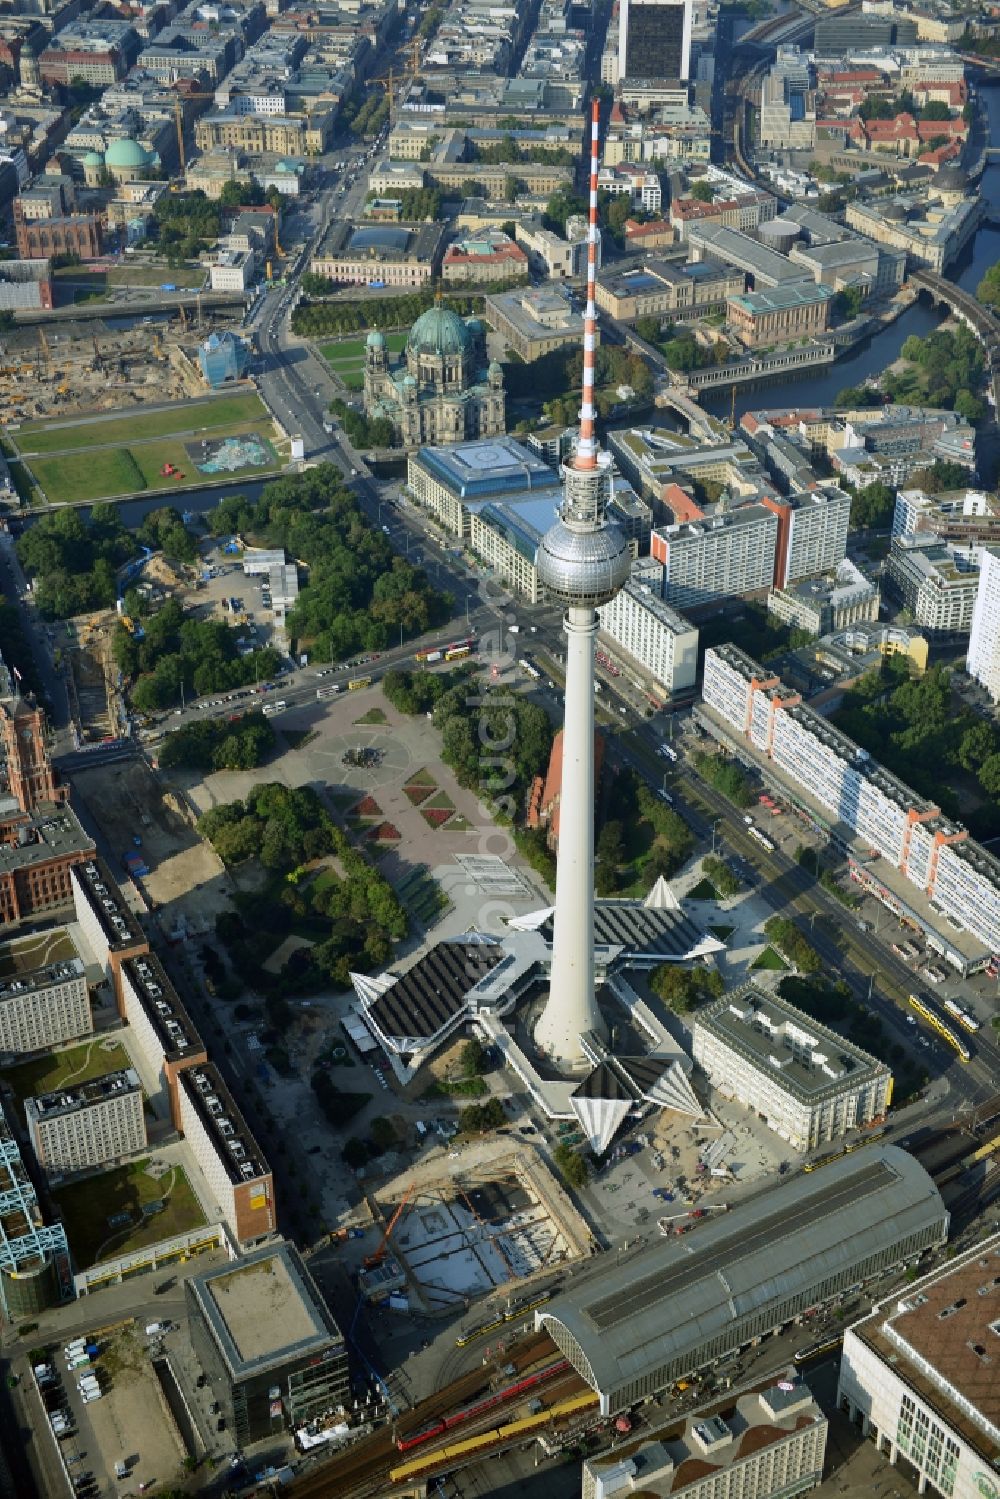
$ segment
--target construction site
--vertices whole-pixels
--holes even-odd
[[[523,1304],[531,1290],[567,1263],[589,1253],[590,1230],[541,1159],[518,1153],[477,1162],[470,1152],[466,1164],[442,1179],[411,1179],[399,1200],[384,1203],[371,1194],[365,1198],[373,1226],[381,1237],[370,1253],[371,1231],[365,1233],[358,1279],[360,1294],[371,1304],[391,1303],[394,1309],[429,1315],[469,1311],[473,1304],[498,1295]]]
[[[164,910],[170,933],[197,934],[210,929],[217,914],[231,905],[232,884],[211,845],[197,833],[195,816],[181,790],[165,790],[144,760],[133,758],[74,772],[74,792],[113,850],[119,879],[126,884],[127,860],[139,851],[143,863],[142,889],[152,908]]]
[[[56,330],[28,326],[5,333],[0,348],[0,403],[8,425],[48,418],[62,418],[178,400],[205,394],[206,388],[195,354],[196,346],[210,331],[238,325],[238,320],[216,314],[200,319],[181,310],[170,322],[145,318],[126,328],[95,320],[61,322]]]

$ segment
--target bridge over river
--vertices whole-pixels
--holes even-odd
[[[928,269],[920,268],[910,272],[909,279],[912,285],[928,292],[936,302],[945,306],[974,332],[984,349],[990,376],[995,416],[1000,412],[1000,319],[969,292]]]

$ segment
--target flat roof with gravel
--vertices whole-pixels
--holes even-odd
[[[295,1247],[284,1243],[265,1247],[240,1261],[235,1267],[223,1267],[188,1281],[188,1293],[194,1295],[234,1376],[239,1377],[308,1353],[322,1358],[331,1346],[343,1344],[341,1336]]]

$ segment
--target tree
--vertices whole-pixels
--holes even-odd
[[[923,121],[947,121],[951,119],[951,111],[947,103],[937,100],[930,100],[923,107],[921,111],[921,117]]]
[[[482,1076],[488,1069],[488,1059],[486,1051],[478,1037],[473,1037],[464,1044],[460,1056],[460,1062],[461,1070],[467,1078]]]
[[[1000,262],[996,262],[985,274],[978,284],[976,295],[979,301],[991,307],[1000,306]]]
[[[910,477],[910,486],[921,488],[931,494],[967,486],[971,474],[963,465],[950,461],[936,460],[932,465],[915,470]]]
[[[486,1133],[503,1125],[507,1119],[500,1098],[492,1097],[486,1103],[470,1105],[462,1109],[459,1115],[459,1129],[465,1133]]]
[[[589,1175],[586,1163],[581,1155],[566,1143],[562,1142],[556,1146],[553,1152],[553,1158],[565,1182],[572,1188],[580,1189],[586,1184]]]
[[[993,728],[984,722],[980,721],[972,725],[962,737],[958,751],[958,760],[964,770],[971,772],[977,772],[989,758],[998,751],[997,735]]]
[[[863,303],[863,295],[859,287],[847,287],[838,292],[834,300],[835,310],[838,316],[845,320],[850,320],[858,317],[862,311]]]
[[[876,481],[861,489],[853,496],[850,511],[850,521],[853,526],[879,528],[889,524],[895,505],[896,491],[881,481]]]
[[[835,407],[839,409],[864,408],[877,406],[881,404],[881,396],[877,390],[867,385],[845,387],[836,394],[834,401]]]
[[[985,417],[987,408],[984,400],[976,396],[967,389],[963,388],[958,391],[954,399],[953,410],[970,422],[975,423],[980,421]]]
[[[1000,798],[1000,753],[993,753],[980,765],[978,778],[981,787],[988,795],[994,798]]]
[[[658,317],[650,316],[643,316],[636,319],[635,330],[638,336],[654,344],[660,336],[661,326],[661,321]]]
[[[720,997],[724,990],[724,981],[720,972],[714,968],[709,969],[702,966],[688,968],[675,964],[664,964],[653,972],[650,982],[653,989],[671,1009],[680,1014],[686,1013],[710,999]]]
[[[395,1128],[389,1119],[382,1116],[376,1116],[370,1123],[370,1131],[372,1139],[380,1151],[385,1151],[394,1148],[398,1142],[398,1138]]]
[[[716,856],[708,855],[702,861],[702,869],[704,874],[722,897],[730,897],[738,893],[742,887],[739,879],[725,860]]]
[[[710,183],[699,179],[690,184],[688,191],[688,196],[696,201],[708,204],[714,202],[714,191]]]

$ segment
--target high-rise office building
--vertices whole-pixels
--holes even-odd
[[[693,0],[619,0],[618,79],[637,78],[660,80],[689,80],[690,73]]]
[[[985,549],[981,554],[979,582],[974,605],[966,667],[968,672],[989,694],[994,703],[1000,701],[1000,554]]]

